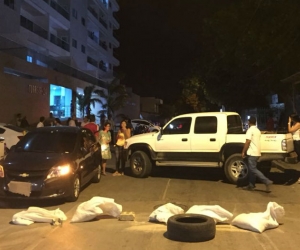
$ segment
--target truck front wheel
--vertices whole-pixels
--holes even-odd
[[[141,151],[137,151],[133,153],[130,158],[130,166],[133,176],[141,178],[148,177],[152,169],[152,164],[150,160],[148,155],[145,152]]]
[[[248,168],[240,154],[233,154],[226,160],[224,168],[224,171],[227,178],[230,183],[235,184],[242,186],[246,184],[248,180],[248,175],[249,173]]]

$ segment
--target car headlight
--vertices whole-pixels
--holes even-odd
[[[0,178],[4,178],[4,170],[3,166],[0,165]]]
[[[71,172],[71,168],[70,165],[60,165],[62,166],[58,166],[51,168],[47,176],[47,179],[58,177],[64,176],[69,174]]]

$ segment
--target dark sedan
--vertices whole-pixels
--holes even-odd
[[[0,195],[6,197],[41,198],[57,198],[62,197],[69,201],[77,201],[81,188],[91,181],[97,183],[101,180],[101,156],[96,139],[92,132],[88,129],[73,127],[62,127],[50,127],[38,128],[28,133],[13,147],[9,153],[1,163],[0,168]]]

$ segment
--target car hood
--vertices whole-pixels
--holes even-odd
[[[127,146],[128,146],[132,144],[133,143],[146,143],[155,139],[156,139],[159,134],[160,133],[153,132],[149,132],[147,133],[135,135],[127,139],[126,138]]]
[[[71,158],[69,154],[65,154],[51,153],[45,154],[34,152],[10,152],[5,159],[3,163],[4,167],[10,170],[34,171],[39,170],[39,171],[48,170],[52,167],[56,165],[66,163],[64,162],[70,161]]]

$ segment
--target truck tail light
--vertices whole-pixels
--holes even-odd
[[[282,139],[281,146],[281,147],[283,151],[287,151],[287,142],[285,138],[283,141]]]

